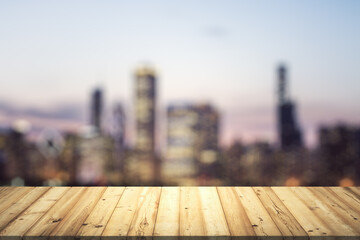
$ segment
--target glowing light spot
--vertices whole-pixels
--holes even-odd
[[[299,186],[300,184],[300,180],[294,177],[289,177],[291,178],[286,179],[285,184],[285,186]]]
[[[339,182],[339,186],[343,187],[347,187],[354,186],[354,181],[352,179],[348,178],[344,177],[346,178],[341,179]]]

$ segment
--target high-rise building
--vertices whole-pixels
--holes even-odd
[[[30,123],[24,120],[18,120],[14,122],[12,127],[6,139],[7,156],[6,176],[11,180],[11,184],[18,185],[23,185],[29,183],[30,179],[29,174],[31,168],[28,154],[29,144],[26,140],[26,135],[30,128]]]
[[[287,86],[287,71],[285,66],[281,65],[278,69],[278,96],[277,117],[279,141],[282,150],[290,150],[296,148],[302,147],[302,134],[297,122],[296,110],[296,106],[289,97]]]
[[[195,107],[199,117],[198,121],[197,130],[198,137],[195,146],[197,154],[198,164],[198,174],[206,178],[216,178],[218,173],[218,153],[219,131],[219,113],[212,105],[208,104],[200,104]]]
[[[8,131],[10,130],[4,128],[0,128],[0,185],[4,185],[6,180],[7,180],[6,175],[6,168],[5,170],[6,164],[6,139],[8,135]]]
[[[243,156],[237,161],[240,161],[240,171],[236,174],[240,175],[238,177],[239,181],[241,181],[236,184],[245,185],[270,185],[270,179],[268,176],[271,171],[269,171],[269,163],[273,163],[272,154],[272,150],[270,144],[266,142],[256,142],[249,145],[244,152]]]
[[[110,173],[114,170],[113,165],[113,154],[114,144],[112,139],[107,136],[99,136],[89,137],[85,134],[77,140],[77,147],[76,151],[78,155],[77,164],[76,169],[77,171],[76,176],[76,180],[77,184],[84,185],[105,185],[109,183],[109,179]]]
[[[95,128],[97,132],[101,132],[102,124],[103,104],[103,96],[102,89],[98,88],[96,88],[93,92],[91,98],[91,105],[90,110],[91,114],[90,119],[90,124]]]
[[[135,184],[158,184],[160,180],[160,161],[155,152],[155,140],[156,134],[155,130],[156,108],[156,99],[157,95],[156,90],[156,78],[155,71],[151,68],[147,66],[142,66],[137,69],[135,73],[135,126],[136,130],[135,143],[135,151],[126,159],[126,179]]]
[[[197,173],[196,156],[195,145],[197,142],[197,132],[199,117],[195,107],[189,104],[177,104],[175,105],[170,105],[167,109],[167,143],[166,160],[162,165],[162,171],[166,181],[173,181],[179,183],[186,184],[187,178],[194,178]]]
[[[136,141],[135,145],[137,151],[148,154],[153,154],[155,149],[155,126],[156,104],[156,78],[154,70],[148,67],[144,66],[137,69],[135,75],[135,104],[136,126]]]
[[[125,114],[123,108],[121,104],[117,104],[114,108],[113,113],[113,129],[112,133],[114,141],[114,149],[115,161],[114,165],[115,169],[123,173],[124,169],[125,146]]]
[[[167,130],[167,152],[166,160],[163,165],[163,174],[167,181],[173,181],[178,184],[192,184],[189,179],[200,176],[204,179],[215,178],[219,169],[218,162],[219,157],[218,154],[218,112],[209,104],[178,104],[169,106],[167,112],[168,127]]]
[[[322,163],[321,169],[323,178],[320,180],[320,184],[333,185],[339,185],[341,180],[347,178],[359,185],[360,179],[359,175],[360,171],[360,128],[353,127],[348,125],[341,124],[334,126],[324,126],[319,129],[319,156]]]

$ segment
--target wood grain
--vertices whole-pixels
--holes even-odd
[[[111,217],[102,234],[102,236],[124,236],[126,237],[130,227],[133,218],[136,211],[140,195],[144,189],[141,187],[126,187]]]
[[[234,187],[217,187],[218,192],[222,205],[228,225],[231,236],[256,236],[255,232],[252,225],[238,196]]]
[[[180,189],[177,187],[163,187],[161,192],[161,196],[158,210],[154,232],[153,236],[164,237],[168,237],[173,236],[172,239],[177,239],[179,235],[179,228],[180,222],[179,224],[180,217],[179,213],[180,203]]]
[[[68,187],[53,187],[42,196],[33,204],[21,214],[12,222],[7,225],[5,229],[0,232],[0,236],[22,236],[47,212],[65,193],[67,191],[71,188]]]
[[[360,197],[356,194],[355,194],[347,188],[328,187],[327,190],[333,193],[334,193],[334,195],[351,208],[359,214],[360,214]]]
[[[327,206],[328,211],[333,212],[338,216],[340,217],[343,222],[352,227],[352,229],[356,231],[357,234],[360,234],[360,215],[359,213],[355,211],[340,199],[332,192],[323,187],[317,187],[315,188],[307,188],[311,191],[312,191],[321,202],[326,204]]]
[[[252,188],[246,187],[236,187],[235,189],[243,206],[244,206],[245,211],[248,216],[253,228],[255,232],[258,237],[262,237],[271,236],[278,237],[278,239],[282,239],[282,234],[279,230],[275,223],[272,219],[270,215],[262,204],[260,200],[255,193]]]
[[[141,239],[147,239],[147,238],[151,239],[154,231],[160,197],[161,192],[161,188],[153,187],[145,187],[139,197],[138,205],[136,210],[129,230],[127,236],[137,237],[141,237]]]
[[[180,214],[180,236],[190,237],[191,236],[213,236],[218,238],[223,237],[225,240],[230,234],[220,200],[217,193],[216,187],[204,187],[200,188],[196,187],[181,187]]]
[[[308,208],[312,210],[313,213],[323,220],[323,221],[332,232],[337,236],[356,236],[357,234],[355,229],[345,223],[342,218],[339,217],[326,203],[327,202],[322,201],[307,188],[290,188],[305,204]]]
[[[0,240],[69,239],[83,240],[98,239],[110,240],[129,239],[154,239],[158,240],[193,239],[296,239],[360,239],[360,189],[356,187],[0,187]]]
[[[50,234],[50,236],[75,236],[79,229],[95,206],[106,189],[106,187],[99,187],[95,188],[86,188],[80,199],[62,220],[61,219],[56,227]]]
[[[6,190],[4,194],[4,195],[1,196],[0,201],[0,213],[1,213],[13,204],[17,202],[20,198],[35,188],[33,187],[13,187],[11,188]]]
[[[296,236],[307,237],[308,235],[298,222],[283,203],[271,189],[266,187],[254,187],[254,190],[262,203],[284,237],[285,236],[290,236],[294,237]]]
[[[81,226],[76,236],[101,236],[101,235],[113,212],[125,188],[123,187],[108,187],[101,197],[97,204],[94,208]]]
[[[11,191],[13,189],[10,187],[1,187],[0,190],[0,195],[4,197],[6,196],[7,192]]]
[[[284,187],[272,187],[272,189],[288,209],[295,218],[301,225],[304,230],[306,231],[309,236],[319,237],[320,236],[330,236],[336,234],[332,230],[332,228],[329,228],[325,222],[319,216],[313,212],[314,210],[313,208],[309,208],[290,188]]]
[[[200,196],[198,188],[194,187],[181,187],[180,190],[180,236],[202,236],[206,235],[206,230],[203,224],[205,221],[204,217],[202,213]]]
[[[351,191],[358,195],[359,197],[360,195],[360,187],[349,187],[347,188],[351,190],[349,191]]]
[[[0,216],[0,231],[2,230],[14,219],[22,212],[27,208],[42,195],[47,191],[50,189],[47,187],[39,187],[37,188],[33,188],[19,200],[15,202],[1,213]]]
[[[42,218],[41,218],[24,234],[24,238],[34,239],[32,237],[48,237],[60,222],[64,219],[67,214],[78,201],[86,188],[84,187],[73,187],[65,193],[63,197],[58,200],[49,210],[49,211],[44,214]]]

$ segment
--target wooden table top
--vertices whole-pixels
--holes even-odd
[[[323,237],[328,238],[335,236],[360,239],[360,187],[343,188],[339,187],[0,187],[0,239],[55,238],[61,238],[66,237],[76,239],[86,238],[141,239],[166,239],[193,238],[206,239],[213,237],[221,239],[253,238],[277,238],[281,239],[285,236],[291,237],[295,236],[306,239]]]

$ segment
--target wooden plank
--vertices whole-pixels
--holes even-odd
[[[322,221],[324,220],[316,214],[314,212],[315,209],[307,206],[289,187],[272,187],[272,189],[276,194],[283,202],[288,209],[309,235],[310,236],[331,236],[336,235],[336,231],[329,227],[326,222]]]
[[[205,221],[203,216],[202,211],[200,196],[199,192],[197,187],[180,187],[180,236],[202,236],[206,235],[206,231],[204,223]]]
[[[21,214],[2,231],[0,232],[0,236],[18,236],[21,238],[25,233],[27,231],[35,224],[40,217],[44,215],[46,211],[50,209],[56,202],[60,198],[62,197],[64,193],[70,189],[69,187],[54,187],[49,190]]]
[[[272,190],[268,187],[254,187],[253,189],[262,203],[262,204],[266,209],[282,234],[282,235],[287,236],[297,236],[306,237],[309,235],[305,231],[290,212],[283,203]]]
[[[348,225],[349,225],[358,233],[360,233],[360,214],[356,212],[346,204],[334,195],[336,194],[326,189],[323,187],[308,187],[308,188],[322,203],[326,204],[328,208],[331,212],[335,212],[341,219],[344,222]]]
[[[0,231],[1,231],[14,219],[22,212],[41,196],[51,188],[47,187],[36,187],[38,188],[34,188],[29,192],[23,196],[15,202],[0,214]]]
[[[120,199],[120,200],[116,206],[114,211],[103,232],[101,236],[127,236],[133,217],[136,211],[140,195],[144,189],[143,187],[126,187]]]
[[[174,236],[170,239],[178,239],[179,231],[179,220],[180,214],[179,216],[180,198],[180,189],[177,187],[162,187],[161,195],[156,221],[154,232],[153,236],[157,236],[161,237],[165,237]]]
[[[34,187],[11,187],[6,194],[4,194],[0,200],[0,213],[2,212],[8,208],[18,200],[26,194],[30,192],[30,191],[34,189]]]
[[[204,215],[205,223],[206,235],[211,237],[222,236],[226,236],[221,239],[230,239],[226,237],[231,235],[228,226],[222,206],[220,200],[216,187],[200,187],[199,190],[202,209],[203,215]]]
[[[333,230],[334,234],[337,236],[356,236],[357,234],[355,230],[348,225],[340,218],[335,214],[331,208],[330,208],[323,202],[319,199],[306,187],[301,188],[291,188],[291,192],[292,190],[308,207],[308,208],[314,212],[314,214],[318,215],[329,228]]]
[[[337,187],[327,187],[327,190],[332,192],[340,199],[351,208],[359,214],[360,214],[360,200],[354,192],[347,188]]]
[[[357,195],[360,200],[360,187],[348,187],[348,189],[349,189]]]
[[[234,187],[217,187],[218,192],[221,202],[225,215],[228,225],[231,236],[248,236],[253,237],[256,235],[251,223],[239,198]]]
[[[184,238],[209,239],[245,239],[252,238],[267,239],[288,238],[305,239],[309,238],[326,239],[333,238],[342,239],[346,237],[360,238],[360,193],[358,187],[299,187],[295,188],[281,187],[172,187],[63,187],[59,188],[3,187],[0,195],[0,199],[7,207],[0,206],[3,210],[0,214],[0,239],[5,240],[26,239],[47,239],[51,238],[64,239],[101,239],[180,239]]]
[[[81,226],[76,236],[101,236],[101,235],[115,208],[120,199],[125,187],[108,187],[101,197],[99,201]]]
[[[291,213],[301,225],[304,230],[306,231],[309,236],[328,236],[333,234],[333,231],[327,227],[325,223],[323,223],[321,219],[301,201],[295,193],[294,193],[287,187],[270,187]]]
[[[36,223],[36,224],[27,231],[24,235],[24,239],[33,239],[33,237],[46,237],[50,235],[50,234],[65,217],[71,209],[78,201],[84,192],[86,188],[84,187],[73,187],[65,193],[63,197],[58,200]]]
[[[15,187],[2,187],[2,192],[0,194],[0,200],[3,199],[5,199],[9,197],[9,193],[10,195],[11,193],[17,191],[15,190],[19,190],[19,188]]]
[[[193,236],[209,236],[217,238],[221,237],[224,239],[229,239],[230,233],[217,191],[215,187],[181,187],[180,196],[180,236],[190,237]]]
[[[82,195],[80,199],[64,218],[56,227],[50,234],[50,236],[75,236],[79,229],[95,206],[106,189],[106,187],[91,187],[86,189]]]
[[[2,198],[3,196],[2,197],[3,194],[4,193],[8,190],[11,188],[6,186],[1,186],[3,187],[0,187],[0,195]]]
[[[143,192],[141,194],[139,199],[137,208],[130,226],[127,236],[130,237],[141,237],[141,239],[152,239],[153,232],[154,230],[157,213],[161,192],[161,187],[145,187]]]
[[[282,239],[282,235],[278,228],[265,208],[251,187],[236,187],[236,192],[238,196],[253,227],[254,231],[258,237],[263,238],[268,236],[272,236],[279,238],[277,239]]]

